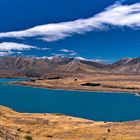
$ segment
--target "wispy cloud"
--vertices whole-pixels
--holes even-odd
[[[94,62],[103,63],[103,62],[106,63],[110,62],[110,60],[100,59],[99,58],[95,59],[88,59],[78,56],[80,57],[74,57],[80,60],[85,60]]]
[[[67,56],[65,54],[53,53],[50,55],[55,56]]]
[[[7,51],[0,51],[0,56],[6,56],[14,53],[15,52]]]
[[[63,49],[58,50],[61,52],[72,53],[76,52],[73,50]]]
[[[42,48],[35,46],[25,44],[12,42],[4,42],[0,43],[0,50],[4,51],[8,51],[17,50],[17,51],[26,50],[34,49],[41,50],[49,50],[52,48]]]
[[[19,38],[17,39],[23,38],[34,37],[38,39],[41,39],[48,42],[55,41],[66,38],[67,37],[73,36],[75,34],[83,34],[90,31],[101,30],[105,30],[110,28],[110,26],[125,27],[129,27],[134,29],[136,28],[140,28],[140,3],[136,3],[131,5],[122,5],[121,2],[118,2],[113,5],[108,7],[102,12],[92,17],[85,19],[80,19],[73,21],[57,23],[42,25],[38,26],[28,29],[20,31],[16,31],[10,32],[0,33],[0,38]]]
[[[10,42],[3,42],[1,43],[0,44],[0,56],[3,56],[13,54],[15,53],[18,54],[22,53],[22,51],[34,49],[41,50],[47,50],[50,48],[41,48],[34,46],[25,44]]]
[[[69,54],[70,56],[74,56],[78,54],[77,52],[74,52]]]
[[[72,56],[74,56],[78,54],[76,51],[73,50],[63,49],[58,50],[61,52],[68,53],[67,55]]]
[[[110,60],[100,59],[92,59],[91,61],[102,63],[106,63],[110,62]]]
[[[12,50],[17,51],[27,50],[34,49],[40,49],[38,48],[35,46],[34,46],[23,44],[11,42],[3,42],[1,43],[0,44],[0,51],[14,51]]]

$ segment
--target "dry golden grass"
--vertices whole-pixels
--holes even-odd
[[[15,112],[12,110],[8,108],[0,106],[0,139],[3,140],[7,139],[10,140],[24,140],[26,136],[30,136],[34,140],[50,140],[48,139],[55,140],[106,140],[139,140],[140,138],[140,121],[115,123],[105,122],[97,122],[66,116],[59,114],[23,114]]]
[[[87,75],[84,77],[64,77],[63,79],[49,80],[46,79],[42,80],[37,80],[34,82],[28,81],[30,82],[22,82],[17,84],[19,84],[33,86],[50,88],[59,89],[76,90],[96,91],[115,91],[122,92],[120,91],[127,92],[133,92],[137,93],[140,92],[140,76],[136,75],[115,75],[107,74],[109,75],[101,74],[93,74],[91,75]],[[99,83],[102,85],[100,86],[82,86],[80,85],[85,83]],[[75,80],[76,79],[78,80]]]

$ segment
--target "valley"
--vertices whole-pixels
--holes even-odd
[[[56,89],[86,91],[108,92],[108,94],[114,92],[116,93],[121,92],[125,93],[125,92],[138,95],[140,94],[140,70],[139,72],[140,64],[140,58],[129,59],[129,58],[122,59],[118,61],[111,64],[105,64],[88,60],[84,60],[77,58],[60,57],[44,58],[13,56],[15,57],[0,57],[0,76],[5,78],[8,77],[14,78],[15,77],[23,77],[30,78],[30,80],[13,82],[11,81],[8,85],[22,85],[26,86],[46,88],[51,89]],[[57,113],[55,114],[48,114],[44,113],[40,114],[34,113],[19,113],[12,110],[6,107],[0,106],[0,140],[4,140],[6,139],[10,140],[23,139],[32,139],[37,140],[52,139],[56,140],[71,139],[89,140],[93,139],[98,140],[139,140],[139,127],[140,121],[120,122],[105,122],[92,121],[79,118],[76,118]]]

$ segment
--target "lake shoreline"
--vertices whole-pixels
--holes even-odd
[[[64,77],[56,79],[54,78],[49,79],[42,78],[38,78],[28,81],[18,82],[12,83],[10,84],[15,84],[20,85],[37,87],[44,88],[52,89],[71,90],[81,91],[94,92],[113,92],[117,93],[120,92],[124,92],[134,94],[137,96],[139,96],[140,90],[140,76],[138,75],[123,75],[109,74],[111,75],[105,74],[95,74],[91,75],[86,75],[81,77],[71,76]]]
[[[87,93],[89,92],[73,90],[53,89],[43,88],[31,86],[26,86],[14,84],[11,85],[7,83],[3,88],[4,90],[4,88],[8,89],[10,87],[12,89],[14,89],[10,91],[16,91],[16,89],[22,89],[27,89],[22,92],[21,92],[24,96],[29,95],[29,98],[26,99],[31,99],[30,96],[35,95],[35,97],[37,92],[38,92],[38,96],[39,94],[41,98],[45,95],[58,95],[53,98],[55,99],[62,98],[61,103],[68,98],[64,98],[64,99],[60,96],[63,95],[64,97],[68,97],[64,95],[71,95],[65,93],[72,93],[73,95],[73,97],[77,98],[77,94],[80,97],[79,95],[83,95],[91,97],[90,99],[89,97],[89,101],[91,101],[92,97],[93,96],[95,95],[95,101],[92,100],[94,102],[99,100],[102,98],[100,98],[96,100],[96,95],[98,96],[103,95],[105,97],[107,95],[110,96],[109,93],[110,94],[115,95],[119,96],[125,94],[127,94],[127,96],[130,96],[129,93],[125,92],[124,93],[120,92],[116,92],[121,95],[119,95],[118,95],[114,92],[108,92],[110,93],[104,92],[99,92],[99,95],[98,92],[88,91],[93,93],[94,94]],[[11,107],[17,111],[23,113],[42,113],[42,114],[47,112],[48,113],[61,113],[67,115],[74,116],[76,117],[85,119],[95,121],[102,122],[100,121],[113,122],[122,122],[120,121],[126,122],[139,120],[139,117],[134,118],[126,120],[121,118],[120,118],[116,120],[107,119],[107,118],[105,119],[101,118],[103,119],[94,118],[87,116],[77,116],[77,114],[70,114],[67,112],[64,113],[64,112],[52,110],[48,110],[46,111],[42,110],[42,111],[37,110],[32,111],[33,108],[29,108],[35,103],[37,102],[40,103],[37,101],[34,102],[33,100],[32,104],[29,104],[29,106],[27,101],[26,104],[28,109],[27,110],[21,109],[21,110],[18,108],[14,106],[9,106],[10,107]],[[20,92],[20,90],[19,91],[15,96],[16,97],[18,97]],[[9,104],[3,104],[3,105],[8,107],[8,105]],[[11,93],[11,97],[9,98],[14,98],[14,97]],[[30,90],[31,88],[31,94],[28,94]],[[44,95],[40,91],[45,91],[44,93]],[[131,94],[132,98],[134,95],[135,94],[131,93],[132,95]],[[45,100],[45,102],[49,102],[47,100],[47,97]],[[72,99],[74,105],[75,103],[73,98],[73,100]],[[60,93],[60,94],[56,94],[57,92]],[[24,100],[23,98],[19,100]],[[43,102],[44,102],[44,100],[40,100]],[[99,111],[94,111],[97,112],[101,112]],[[63,93],[65,94],[61,94],[61,93],[65,92]],[[76,104],[78,103],[76,100]],[[109,117],[111,114],[107,117],[109,118]],[[78,98],[79,100],[81,99],[79,98]],[[104,98],[104,99],[105,101],[106,99]],[[15,94],[14,92],[12,93]],[[70,97],[68,100],[69,101]],[[44,105],[43,103],[43,105],[42,108]],[[38,91],[36,92],[34,91]],[[84,97],[83,99],[85,99]],[[112,103],[111,105],[113,105]],[[22,108],[21,106],[20,108]],[[120,103],[121,105],[121,102]],[[91,115],[92,117],[92,114]]]
[[[117,93],[115,94],[119,93],[132,94],[134,94],[136,96],[140,96],[139,90],[131,90],[127,89],[115,88],[111,88],[95,87],[91,88],[90,86],[90,90],[88,86],[86,87],[76,86],[78,87],[69,87],[61,86],[63,87],[59,86],[50,86],[44,85],[46,86],[39,84],[35,84],[34,82],[28,81],[22,81],[20,82],[15,82],[7,83],[13,85],[26,86],[30,87],[43,88],[53,90],[63,90],[72,91],[89,92],[97,92],[108,93],[106,92],[111,93]]]
[[[85,119],[78,117],[74,117],[61,114],[57,113],[56,114],[50,113],[19,113],[10,109],[9,108],[0,106],[0,115],[1,119],[0,124],[0,132],[2,132],[2,136],[5,138],[17,138],[21,139],[28,135],[29,136],[30,136],[34,139],[53,139],[51,138],[58,139],[84,139],[106,139],[110,140],[115,139],[120,140],[129,138],[130,140],[139,139],[140,127],[140,121],[139,119],[131,121],[114,122],[98,121],[94,121],[89,119]],[[73,78],[69,79],[47,80],[26,81],[13,82],[7,83],[7,84],[23,86],[27,86],[35,88],[40,88],[56,90],[65,90],[85,92],[85,91],[90,92],[99,92],[118,93],[135,94],[137,97],[137,92],[139,92],[139,90],[122,89],[112,88],[91,87],[85,86],[79,86],[83,83],[89,82],[93,82],[92,80],[90,81],[79,80],[80,82],[79,83],[74,81],[74,85],[73,82]],[[94,83],[98,83],[100,81],[94,81]],[[36,130],[36,127],[38,127],[38,130]],[[63,81],[63,85],[61,84]],[[69,83],[71,82],[72,84]],[[69,85],[71,86],[66,86]]]
[[[82,77],[71,76],[59,78],[58,79],[54,78],[49,79],[41,78],[32,78],[28,81],[22,81],[12,82],[9,84],[14,84],[28,86],[44,88],[62,90],[74,90],[78,91],[97,92],[116,92],[116,93],[120,92],[124,92],[134,94],[137,96],[139,96],[140,90],[140,76],[138,75],[134,75],[110,74],[111,75],[105,74],[94,74],[92,75],[86,75]],[[88,84],[90,85],[85,85]]]

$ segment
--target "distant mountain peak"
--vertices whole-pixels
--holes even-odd
[[[100,73],[100,72],[104,73],[104,72],[112,73],[135,74],[140,74],[140,57],[138,58],[124,58],[112,64],[105,64],[91,60],[80,57],[72,57],[60,56],[42,57],[38,57],[20,56],[8,56],[4,57],[0,57],[0,70],[9,71],[14,71],[15,73],[19,73],[22,75],[27,76],[42,76],[51,73],[66,73],[70,72],[74,74],[79,73],[87,72],[91,72]]]
[[[130,61],[134,58],[125,57],[125,58],[120,59],[120,61]]]

